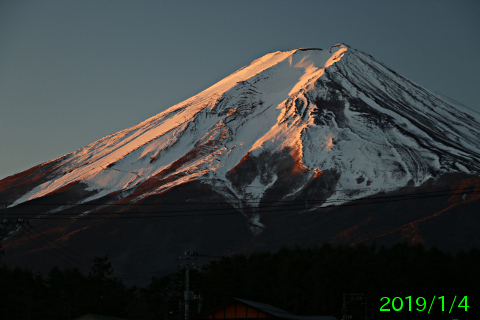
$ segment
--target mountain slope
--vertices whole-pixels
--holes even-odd
[[[446,176],[469,179],[480,175],[480,114],[411,82],[368,55],[340,43],[328,49],[306,49],[269,53],[195,96],[135,126],[110,135],[72,153],[0,181],[0,200],[9,203],[9,214],[47,218],[71,217],[60,226],[52,220],[40,231],[49,232],[62,244],[85,246],[102,234],[118,234],[129,225],[105,217],[116,218],[123,213],[136,213],[141,206],[141,217],[160,212],[198,211],[210,198],[212,209],[241,214],[240,219],[224,217],[223,224],[214,223],[211,219],[197,215],[198,228],[205,230],[215,225],[218,234],[225,234],[222,227],[231,226],[230,235],[237,234],[237,239],[216,251],[227,252],[234,242],[240,249],[248,241],[271,236],[276,246],[280,244],[275,223],[265,212],[295,201],[304,207],[289,211],[316,213],[326,206],[353,203],[381,194],[404,191],[415,193],[418,187],[430,186],[435,190],[453,188],[453,184],[436,183]],[[190,230],[181,240],[172,235],[169,239],[184,243],[216,243],[213,239]],[[334,238],[310,237],[320,240],[342,239],[347,242],[361,241],[361,234],[352,239],[339,235],[353,227],[348,221],[342,230],[336,222]],[[153,227],[138,221],[138,230],[132,231],[130,244],[141,245],[142,231]],[[391,227],[374,229],[367,240],[394,232]],[[168,224],[172,230],[161,228],[163,234],[169,234],[184,224]],[[116,244],[114,251],[120,255],[122,244],[129,239],[124,239]],[[421,215],[401,220],[409,224],[421,219]],[[160,241],[153,230],[150,239]],[[169,207],[167,199],[176,204]],[[197,240],[187,240],[189,235]]]
[[[222,179],[233,190],[225,176],[247,155],[255,157],[266,151],[271,153],[289,150],[300,168],[318,173],[333,168],[343,173],[339,186],[346,189],[369,188],[368,194],[406,185],[410,180],[416,185],[442,173],[458,171],[478,174],[480,167],[477,160],[480,154],[479,115],[405,79],[365,54],[338,44],[328,50],[296,50],[269,54],[259,59],[196,96],[138,125],[106,137],[61,158],[55,177],[15,201],[17,203],[45,195],[73,181],[85,181],[92,190],[103,190],[97,196],[113,191],[130,189],[149,178],[158,175],[163,177],[174,173],[183,177],[165,188],[193,179]],[[259,199],[267,184],[256,181],[253,186],[257,191],[236,196],[247,199]]]

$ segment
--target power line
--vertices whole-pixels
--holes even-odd
[[[66,205],[75,206],[147,206],[157,206],[180,205],[201,205],[212,204],[216,205],[223,204],[233,205],[228,202],[187,202],[183,203],[179,202],[177,203],[83,203],[75,204],[63,203],[49,204],[41,203],[37,204],[33,203],[22,203],[21,206],[68,206]],[[470,187],[468,188],[436,191],[417,193],[405,194],[386,196],[376,196],[374,197],[370,196],[360,199],[350,200],[352,199],[342,198],[322,200],[308,200],[309,203],[333,203],[345,201],[358,201],[375,199],[406,198],[413,197],[417,198],[421,195],[434,195],[443,196],[450,195],[457,191],[461,191],[458,193],[465,193],[469,190],[477,189],[477,187]],[[305,201],[296,200],[280,200],[276,201],[238,201],[244,203],[286,203],[290,205],[305,204]],[[466,193],[469,194],[476,194],[480,191]]]
[[[26,206],[102,206],[106,205],[111,206],[157,206],[180,205],[219,204],[231,204],[227,202],[173,202],[151,203],[33,203],[25,202],[17,205]],[[466,188],[441,190],[437,191],[420,192],[401,195],[381,196],[372,197],[367,195],[368,199],[381,199],[414,196],[422,195],[446,193],[446,195],[457,192],[461,193],[465,191],[479,189],[479,187],[470,187]],[[300,203],[304,204],[304,201],[296,200],[274,200],[270,201],[254,200],[247,200],[237,199],[239,203]],[[331,201],[333,202],[342,201],[352,201],[351,199],[343,198],[338,198],[334,200],[314,200],[309,202],[320,203]],[[362,188],[358,189],[338,189],[336,190],[345,191],[356,192],[360,190],[365,190],[368,188]],[[379,193],[387,191],[380,190]],[[362,200],[361,198],[356,200]],[[32,201],[37,199],[33,199]]]
[[[64,258],[53,253],[52,251],[46,250],[46,252],[47,252],[54,257],[64,263],[71,266],[71,267],[75,267],[76,266],[69,262],[71,261],[69,261],[64,259]],[[45,249],[45,242],[44,245],[40,244],[35,240],[27,234],[25,235],[41,249]]]
[[[61,248],[72,255],[70,256],[58,249],[57,247],[53,246],[45,240],[38,236],[34,238],[27,234],[24,234],[41,249],[43,249],[49,254],[56,259],[74,268],[79,266],[84,267],[90,268],[91,266],[73,257],[74,256],[78,257],[85,260],[90,260],[76,253],[65,248]],[[117,267],[115,267],[114,270],[124,273],[121,278],[124,279],[140,279],[154,276],[160,274],[165,274],[165,272],[157,271],[159,272],[130,272]],[[36,230],[38,233],[40,235],[52,242],[57,242],[47,236],[42,232]],[[222,258],[217,256],[198,255],[204,257],[209,257]],[[176,264],[178,260],[176,258],[175,262]]]
[[[91,266],[84,263],[84,262],[77,259],[78,258],[82,259],[86,261],[87,260],[91,262],[92,260],[89,259],[79,255],[65,248],[61,249],[67,252],[72,256],[68,255],[62,251],[57,247],[53,246],[52,243],[56,243],[58,239],[56,240],[52,239],[49,237],[44,233],[32,226],[32,230],[33,230],[38,233],[37,234],[37,239],[47,246],[52,250],[53,250],[68,259],[70,259],[74,261],[78,264],[80,264],[84,266],[90,267]],[[47,240],[44,240],[40,237],[42,237]]]
[[[138,211],[116,212],[111,211],[107,212],[92,212],[90,216],[68,216],[64,213],[53,213],[46,216],[39,217],[34,214],[28,213],[18,214],[18,217],[22,217],[35,220],[63,219],[67,220],[78,219],[76,220],[111,218],[140,219],[163,218],[170,218],[208,216],[233,215],[245,214],[234,208],[214,208],[210,209],[195,209],[191,214],[192,210],[172,210],[160,212],[158,211]],[[358,199],[354,202],[344,203],[340,200],[336,200],[320,202],[320,204],[329,204],[331,205],[316,208],[306,207],[304,203],[285,205],[269,206],[265,206],[258,208],[248,208],[253,210],[247,213],[268,213],[296,211],[306,211],[314,209],[323,209],[335,207],[343,207],[359,205],[364,205],[402,201],[409,200],[423,199],[447,196],[450,194],[433,194],[426,196],[418,196],[412,194],[408,196],[403,195],[386,197],[377,197]],[[305,206],[301,208],[293,208],[281,209],[290,206],[298,206],[300,205]],[[480,194],[480,192],[470,192],[464,194]],[[383,200],[385,201],[368,201],[371,200]],[[229,212],[217,212],[219,211],[231,211]],[[138,216],[141,214],[147,214],[144,216]]]
[[[50,249],[56,252],[62,256],[66,259],[69,259],[73,261],[78,265],[82,265],[82,266],[90,268],[93,260],[89,259],[74,252],[64,247],[60,249],[56,247],[51,245],[51,243],[55,243],[58,239],[54,240],[46,235],[46,234],[33,227],[32,226],[32,230],[36,231],[38,236],[39,235],[51,242],[49,243],[39,237],[36,238],[44,244],[41,248],[45,248],[45,245]],[[149,277],[152,275],[161,272],[143,273],[133,272],[129,272],[120,268],[116,267],[113,270],[129,274],[134,274],[141,277]],[[89,262],[88,266],[85,262],[81,261],[76,258],[70,256],[77,257],[86,261],[90,261]],[[72,256],[67,255],[67,254],[61,251],[62,249]],[[33,239],[29,237],[32,241]],[[61,260],[64,262],[66,260]],[[39,245],[38,243],[35,244]]]
[[[78,219],[76,220],[111,218],[145,219],[150,218],[169,218],[207,216],[231,215],[244,214],[243,212],[238,211],[234,208],[219,208],[215,209],[195,209],[191,214],[192,210],[149,211],[138,211],[116,212],[93,212],[91,216],[80,216],[82,217],[68,216],[64,213],[52,214],[46,216],[39,217],[31,216],[35,214],[22,214],[21,217],[36,220],[59,219]],[[295,211],[303,211],[315,209],[324,209],[338,207],[345,207],[359,205],[366,205],[411,200],[432,198],[446,196],[444,195],[431,195],[432,196],[402,198],[398,199],[393,199],[382,201],[366,201],[346,203],[337,203],[332,201],[330,205],[316,208],[308,208],[304,207],[300,208],[293,208],[281,209],[287,206],[268,206],[260,208],[247,213],[269,213]],[[480,192],[476,192],[468,194],[480,194]],[[217,212],[219,211],[231,211],[229,212]],[[138,216],[143,213],[146,216]],[[298,207],[299,204],[293,205]]]
[[[108,218],[124,218],[133,219],[183,217],[202,216],[213,216],[239,214],[243,214],[234,208],[218,208],[207,210],[194,210],[197,212],[207,211],[210,213],[203,213],[181,214],[190,211],[182,210],[177,210],[162,212],[151,212],[147,211],[133,212],[127,212],[120,215],[114,212],[92,213],[96,215],[112,215]],[[365,205],[409,200],[448,196],[455,192],[459,194],[480,194],[480,192],[471,192],[475,187],[468,188],[445,190],[440,191],[390,196],[383,196],[360,199],[355,202],[326,206],[318,209],[337,207],[344,207],[358,205]],[[86,264],[73,256],[86,260],[88,259],[62,247],[72,256],[66,254],[51,244],[57,242],[33,227],[38,233],[36,240],[26,233],[26,235],[29,239],[42,249],[46,249],[49,254],[66,264],[73,266],[72,261],[76,264],[86,266]],[[293,206],[304,205],[304,203],[297,203],[297,201],[280,201],[288,205],[266,206],[259,209],[277,209],[275,210],[259,210],[252,212],[255,213],[298,212],[308,210],[313,208],[294,208],[280,209],[286,206]],[[152,276],[162,272],[142,273],[134,273],[116,268],[116,270],[128,274],[127,278],[143,278]],[[75,217],[31,217],[32,220],[51,219],[75,219]],[[96,217],[90,217],[87,216],[76,219],[96,219],[107,218],[106,216]],[[334,203],[341,200],[324,201],[321,203]],[[147,216],[132,216],[132,214],[150,214]],[[216,258],[222,258],[215,256],[201,255],[205,257]],[[236,212],[217,212],[226,210],[234,211]],[[180,214],[168,215],[164,213],[180,213]],[[195,205],[200,205],[203,203],[195,203]],[[229,204],[227,203],[215,203],[218,204]],[[65,215],[63,214],[51,214],[54,215]],[[49,243],[42,237],[51,242]],[[34,204],[28,204],[33,206]]]
[[[27,234],[25,235],[41,249],[45,250],[49,254],[56,259],[73,268],[84,267],[90,268],[91,266],[81,261],[66,254],[39,237],[36,240]],[[150,277],[161,272],[147,273],[143,273],[127,272],[121,269],[115,267],[114,270],[127,273],[131,276],[122,276],[122,279],[134,279]],[[86,259],[64,248],[62,248],[71,254],[77,256],[81,258]]]

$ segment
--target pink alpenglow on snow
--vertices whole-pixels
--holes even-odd
[[[90,201],[121,190],[126,194],[132,194],[138,186],[150,180],[164,181],[138,197],[161,193],[178,185],[197,180],[228,196],[236,206],[238,201],[260,201],[267,191],[278,183],[283,172],[295,175],[301,180],[290,193],[283,195],[288,198],[307,187],[309,182],[322,176],[326,172],[336,172],[336,188],[325,200],[354,200],[388,190],[392,190],[411,184],[417,186],[432,178],[448,172],[480,173],[480,118],[479,114],[447,98],[414,84],[366,54],[339,43],[328,49],[300,49],[270,53],[256,60],[196,95],[141,123],[98,140],[85,147],[56,159],[57,164],[51,178],[18,197],[13,205],[44,196],[74,182],[83,182],[93,194],[81,201]],[[246,162],[256,164],[250,180],[234,180],[233,176]],[[279,161],[285,155],[294,166],[286,170]],[[354,194],[345,192],[352,189],[359,189]]]

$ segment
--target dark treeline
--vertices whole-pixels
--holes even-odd
[[[299,315],[333,315],[341,319],[343,293],[362,293],[367,299],[367,305],[375,319],[480,319],[480,251],[474,248],[467,252],[460,252],[455,255],[417,245],[398,244],[388,248],[362,245],[352,246],[335,246],[326,244],[313,248],[284,248],[275,253],[266,252],[225,257],[203,266],[201,271],[191,270],[191,289],[202,296],[202,311],[207,311],[228,301],[233,297],[267,303]],[[112,277],[113,268],[106,257],[95,259],[91,272],[87,276],[76,269],[52,269],[46,276],[18,268],[12,270],[4,266],[0,268],[0,319],[73,319],[87,313],[92,313],[134,319],[176,319],[183,318],[181,302],[185,284],[185,273],[181,271],[159,278],[154,277],[146,288],[127,287],[121,280]],[[354,319],[365,319],[365,300],[348,302],[347,306]],[[401,311],[394,311],[391,302],[383,307],[391,311],[380,312],[380,307],[388,301],[381,297],[402,298],[403,306]],[[197,303],[192,301],[190,309],[196,315]],[[400,300],[396,298],[395,308],[400,309]],[[420,299],[416,304],[418,297],[424,297],[425,301]],[[411,308],[407,298],[411,297]],[[456,301],[452,308],[454,296]]]

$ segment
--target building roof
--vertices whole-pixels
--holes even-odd
[[[87,314],[85,315],[84,315],[75,319],[76,320],[127,320],[129,319],[115,317],[105,316],[93,314]]]
[[[300,316],[289,313],[288,312],[270,305],[262,303],[247,300],[239,299],[235,298],[234,300],[256,309],[274,317],[283,319],[296,320],[337,320],[337,318],[332,316]]]

